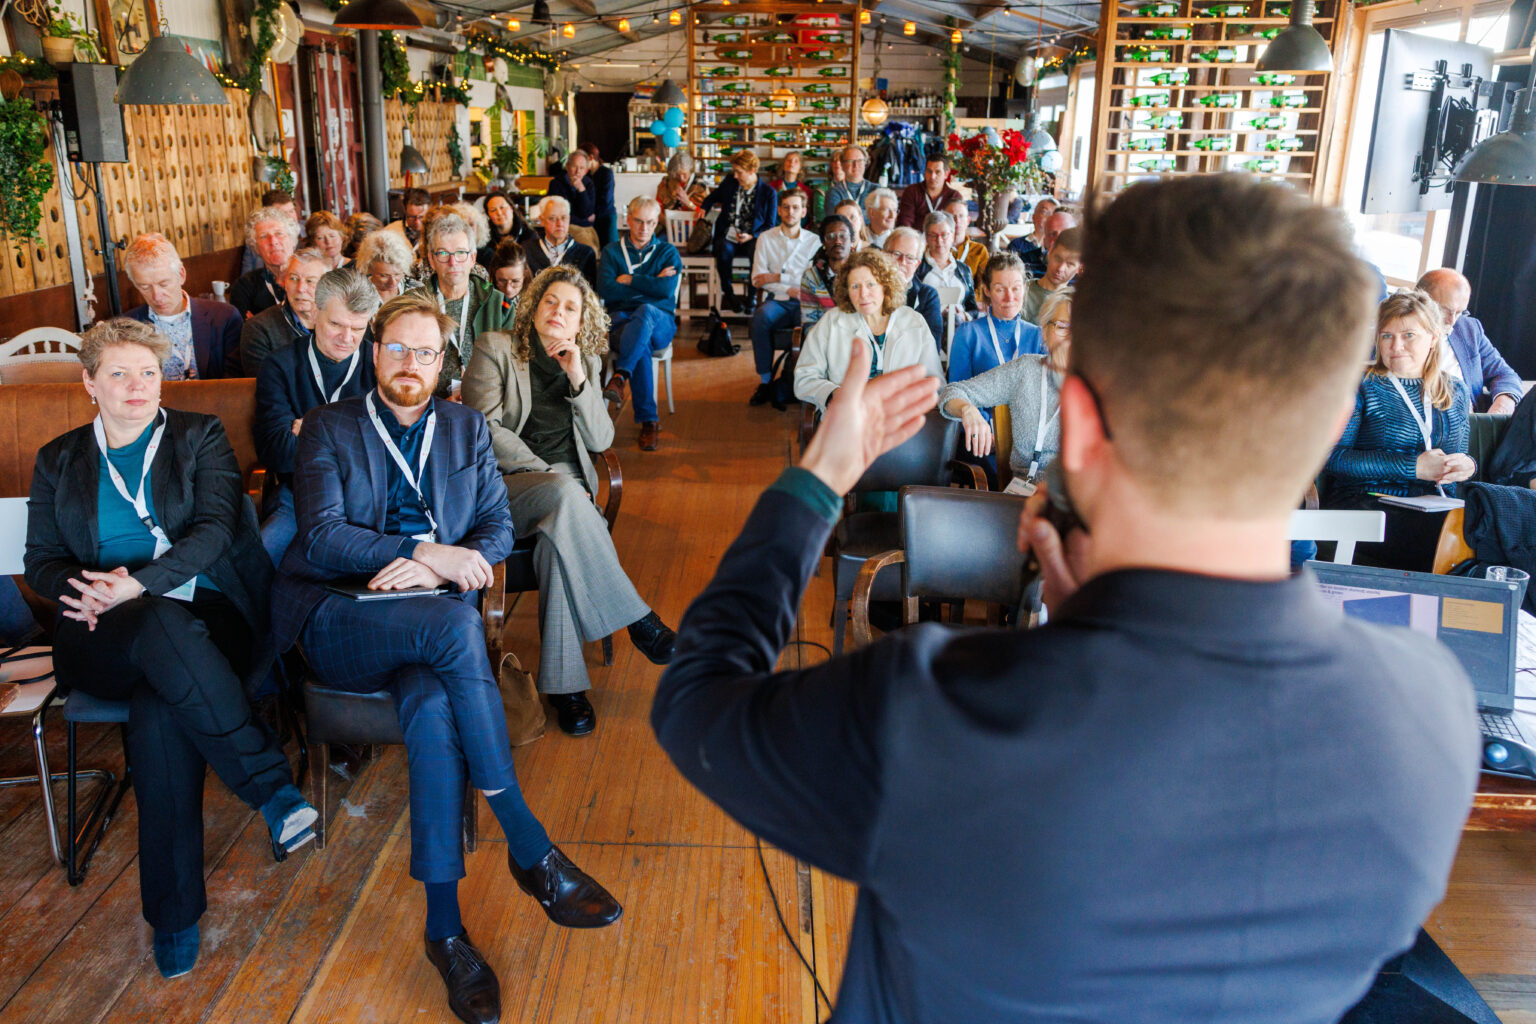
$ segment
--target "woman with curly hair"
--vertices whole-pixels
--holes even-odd
[[[837,390],[850,359],[852,339],[861,335],[872,350],[871,376],[913,365],[922,365],[930,375],[943,379],[944,373],[928,326],[920,314],[905,304],[906,284],[891,258],[877,249],[864,249],[847,258],[834,281],[835,308],[822,315],[804,341],[795,373],[795,395],[823,412],[832,394]]]
[[[559,264],[542,270],[520,295],[511,333],[495,331],[479,334],[463,382],[463,401],[485,415],[508,494],[510,512],[518,535],[535,534],[535,560],[540,582],[539,615],[542,639],[538,686],[556,709],[560,727],[570,735],[583,735],[595,729],[595,714],[586,693],[590,686],[581,647],[627,626],[633,642],[656,665],[670,661],[675,635],[640,597],[622,569],[604,519],[591,499],[597,490],[597,476],[589,453],[610,447],[615,433],[600,388],[601,357],[607,350],[609,319],[596,293],[577,268]]]

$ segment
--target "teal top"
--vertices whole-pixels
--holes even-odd
[[[106,455],[99,455],[97,513],[98,534],[97,563],[104,572],[122,566],[132,572],[150,563],[154,557],[155,541],[149,526],[139,519],[132,503],[122,496],[113,484],[108,471],[108,458],[121,476],[130,493],[135,491],[144,468],[143,461],[156,425],[151,422],[136,440],[121,448],[109,449]],[[153,496],[146,482],[146,506],[151,518],[155,516]],[[206,575],[197,576],[197,586],[217,590]]]

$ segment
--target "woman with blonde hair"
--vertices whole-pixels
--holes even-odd
[[[1463,380],[1446,372],[1442,364],[1443,317],[1437,304],[1424,292],[1414,291],[1391,294],[1379,307],[1375,359],[1358,388],[1352,414],[1325,467],[1321,501],[1326,508],[1383,510],[1376,494],[1409,497],[1436,495],[1455,496],[1455,485],[1470,478],[1477,468],[1468,454],[1470,403]],[[1428,572],[1443,516],[1387,507],[1388,519],[1385,542],[1360,546],[1356,557],[1361,563]]]
[[[420,281],[412,275],[416,256],[402,235],[396,232],[379,229],[366,236],[359,245],[355,259],[356,268],[367,277],[379,294],[382,302],[421,286]]]
[[[860,335],[871,348],[871,376],[916,364],[921,365],[933,376],[942,379],[943,372],[929,327],[921,315],[905,304],[906,284],[891,258],[880,250],[866,249],[849,256],[834,281],[835,308],[821,316],[804,342],[794,376],[796,397],[824,411],[828,401],[840,384],[850,358],[853,337]]]
[[[609,319],[595,291],[577,268],[558,264],[540,271],[520,297],[510,333],[496,331],[479,334],[464,379],[463,402],[485,414],[517,535],[536,534],[535,558],[540,582],[539,613],[542,641],[538,688],[548,694],[563,732],[582,736],[595,728],[595,713],[586,693],[590,686],[581,647],[627,626],[632,640],[651,662],[664,665],[671,657],[674,633],[642,600],[621,567],[604,519],[592,500],[599,486],[590,453],[610,447],[615,432],[600,387],[601,358],[608,348]]]

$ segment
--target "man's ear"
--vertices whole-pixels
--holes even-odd
[[[1098,402],[1093,393],[1082,379],[1075,375],[1068,375],[1063,382],[1060,395],[1061,433],[1061,447],[1060,456],[1067,471],[1078,474],[1102,460],[1109,442],[1108,434]]]

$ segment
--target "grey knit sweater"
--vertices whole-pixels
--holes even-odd
[[[1018,477],[1027,474],[1039,424],[1041,378],[1046,377],[1046,415],[1049,419],[1042,444],[1041,471],[1054,459],[1059,449],[1059,419],[1056,415],[1059,399],[1061,376],[1049,370],[1047,356],[1023,355],[970,379],[948,384],[941,391],[937,401],[945,418],[958,419],[947,411],[949,401],[958,397],[985,411],[999,405],[1009,405],[1012,425],[1010,467]]]

